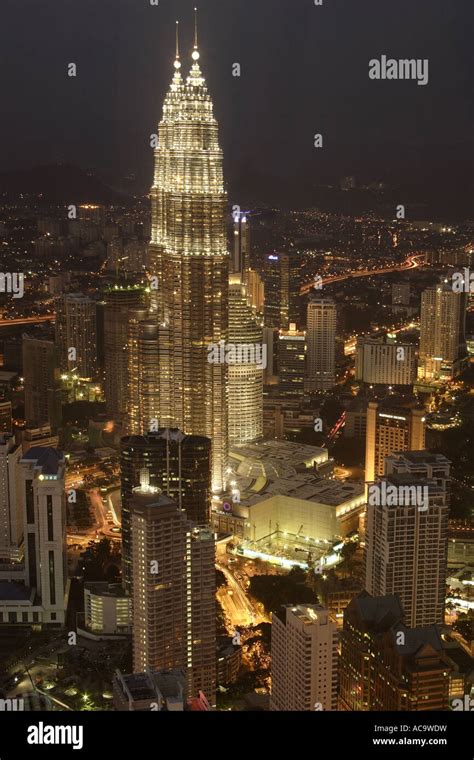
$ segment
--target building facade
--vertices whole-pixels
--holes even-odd
[[[131,569],[132,543],[130,515],[130,507],[134,490],[140,484],[140,474],[143,468],[148,469],[150,486],[161,490],[176,501],[181,509],[185,510],[187,517],[198,525],[207,525],[210,520],[211,498],[211,444],[209,439],[202,436],[186,436],[176,429],[160,429],[155,433],[151,433],[141,436],[129,436],[122,439],[120,460],[121,470],[122,516],[122,553],[124,586],[129,592],[131,587]]]
[[[59,351],[61,372],[74,372],[79,378],[94,378],[97,372],[97,343],[96,304],[94,300],[80,293],[62,295],[55,302],[56,316],[56,341]]]
[[[270,703],[270,711],[312,711],[316,710],[333,711],[337,709],[337,627],[335,619],[327,610],[318,605],[285,606],[272,617],[271,661],[272,665],[272,683]]]
[[[155,150],[155,171],[151,192],[152,214],[152,234],[149,249],[149,271],[158,287],[153,291],[152,307],[160,323],[165,326],[170,359],[169,372],[169,390],[159,397],[165,408],[159,424],[168,424],[166,416],[171,410],[172,420],[168,423],[190,434],[206,436],[212,440],[212,471],[213,489],[217,492],[224,491],[226,482],[228,436],[227,425],[227,364],[208,362],[208,347],[227,340],[228,318],[228,283],[229,261],[225,222],[226,198],[223,176],[223,156],[218,140],[218,125],[213,113],[213,107],[199,64],[199,52],[195,43],[191,71],[185,81],[180,74],[181,64],[178,55],[175,61],[175,73],[163,107],[163,116],[158,128],[158,144]]]
[[[425,411],[412,406],[408,408],[389,403],[382,404],[378,402],[372,401],[368,403],[366,419],[366,443],[365,476],[366,482],[372,482],[376,476],[384,475],[385,458],[394,452],[423,450],[425,446]]]
[[[229,364],[228,375],[229,391],[228,424],[230,445],[249,443],[262,437],[263,431],[263,375],[266,362],[259,364],[255,361],[256,351],[248,357],[254,361]],[[237,346],[251,346],[259,348],[263,346],[263,333],[248,303],[246,290],[239,275],[231,275],[229,287],[229,344]]]
[[[215,703],[216,676],[215,571],[215,547],[213,535],[209,530],[195,527],[174,500],[144,484],[135,490],[131,506],[131,526],[133,534],[132,560],[133,589],[132,594],[133,672],[177,668],[186,669],[186,689],[188,698],[197,697],[201,689],[211,704]]]
[[[306,332],[307,354],[306,374],[308,391],[323,390],[329,389],[335,385],[336,326],[337,322],[336,304],[333,299],[320,297],[309,302],[307,309],[307,327]]]
[[[420,340],[419,369],[418,374],[420,380],[429,381],[447,380],[457,377],[464,367],[467,355],[465,330],[466,324],[467,293],[454,293],[451,284],[446,282],[426,289],[421,297]]]
[[[385,475],[377,481],[379,485],[391,486],[391,494],[400,495],[397,499],[380,498],[380,503],[372,503],[369,491],[365,531],[366,573],[365,589],[374,596],[397,595],[403,607],[406,622],[411,628],[443,622],[446,585],[449,502],[449,474],[450,464],[444,456],[423,451],[414,451],[394,455],[386,459]],[[419,489],[420,499],[411,498],[414,487]],[[413,488],[410,494],[406,488]]]

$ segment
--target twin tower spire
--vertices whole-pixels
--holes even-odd
[[[195,6],[194,11],[194,45],[192,55],[193,65],[191,71],[191,76],[196,75],[196,70],[200,73],[198,62],[200,55],[198,49],[198,22],[197,9]],[[175,70],[179,73],[181,66],[179,50],[179,21],[176,21],[176,52],[174,66]]]

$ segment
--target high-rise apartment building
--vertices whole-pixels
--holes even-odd
[[[372,482],[376,476],[384,475],[385,458],[394,452],[423,450],[425,446],[425,411],[417,408],[412,405],[407,407],[399,405],[395,401],[388,400],[382,403],[373,401],[369,402],[367,410],[365,476],[366,482]]]
[[[465,330],[466,324],[467,293],[454,293],[450,282],[445,282],[426,289],[422,294],[421,301],[419,369],[418,373],[419,379],[429,382],[457,377],[465,365],[467,355]]]
[[[93,378],[97,371],[97,343],[96,304],[94,300],[80,293],[62,295],[57,299],[55,304],[56,312],[56,342],[59,350],[60,366],[62,372],[74,372],[79,378]]]
[[[325,390],[329,389],[335,385],[336,324],[337,320],[336,303],[330,298],[320,297],[309,301],[307,309],[307,326],[306,333],[307,355],[306,365],[307,387],[308,391]]]
[[[61,398],[59,362],[57,349],[53,341],[40,337],[34,337],[24,334],[22,343],[23,353],[23,363],[25,410],[25,417],[26,425],[30,427],[39,427],[48,423],[54,433],[61,424]]]
[[[305,332],[297,330],[295,324],[291,323],[288,330],[280,330],[278,346],[278,368],[280,396],[295,396],[299,397],[304,395],[305,377],[306,339]]]
[[[337,644],[338,640],[336,619],[328,611],[319,605],[284,606],[272,616],[271,664],[272,668],[272,682],[270,704],[270,711],[310,711],[319,710],[332,711],[337,709]]]
[[[109,415],[116,421],[125,424],[127,417],[129,378],[129,355],[128,350],[129,328],[129,320],[137,317],[133,310],[147,307],[147,295],[144,286],[126,285],[116,286],[108,290],[105,295],[104,316],[104,352],[106,408]]]
[[[416,381],[418,352],[416,346],[412,344],[395,342],[392,338],[368,338],[361,336],[356,340],[355,379],[371,385],[381,384],[390,385],[411,385]]]
[[[412,628],[405,626],[403,609],[398,598],[392,595],[373,597],[364,591],[351,601],[344,611],[344,620],[341,634],[339,668],[339,709],[353,711],[428,711],[449,709],[449,674],[451,666],[444,650],[439,629],[434,625]]]
[[[129,436],[122,439],[121,446],[122,538],[123,582],[128,591],[131,587],[131,546],[132,542],[130,518],[130,504],[133,497],[133,490],[140,484],[140,473],[143,468],[148,468],[150,486],[159,489],[176,501],[180,509],[184,509],[188,518],[198,525],[207,525],[210,521],[211,499],[211,443],[209,439],[201,436],[185,436],[177,429],[162,429],[139,436]]]
[[[163,107],[163,116],[158,128],[158,144],[155,150],[155,171],[151,192],[152,214],[152,228],[148,270],[158,286],[153,292],[152,308],[168,333],[169,367],[169,391],[159,395],[165,410],[160,415],[160,424],[167,424],[166,417],[171,409],[172,420],[168,423],[189,434],[208,436],[213,443],[212,472],[213,489],[217,492],[224,490],[226,482],[228,437],[227,424],[227,366],[225,362],[208,362],[208,347],[227,340],[228,316],[227,310],[229,261],[225,215],[227,201],[223,178],[223,156],[218,140],[218,125],[213,113],[213,106],[199,64],[199,53],[195,42],[191,71],[185,81],[180,74],[181,64],[178,54],[174,64],[175,73]]]
[[[173,499],[147,485],[142,472],[142,485],[134,491],[131,507],[131,524],[133,536],[132,559],[133,586],[132,597],[133,643],[133,672],[178,668],[186,668],[187,698],[195,697],[201,689],[211,704],[215,704],[216,674],[215,569],[215,547],[213,535],[209,529],[195,527]]]
[[[258,323],[247,300],[247,292],[239,275],[231,275],[229,287],[229,344],[247,349],[247,356],[242,352],[243,361],[229,364],[228,372],[229,394],[228,419],[229,441],[231,445],[248,443],[260,439],[263,434],[263,375],[266,363],[263,359],[263,329]]]
[[[366,591],[375,596],[397,594],[404,611],[406,624],[413,628],[443,622],[444,614],[447,558],[447,542],[449,503],[449,472],[450,464],[444,456],[424,451],[411,451],[392,455],[386,459],[385,473],[376,484],[380,498],[372,501],[370,487],[365,528],[366,574]]]

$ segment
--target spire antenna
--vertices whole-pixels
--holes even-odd
[[[180,21],[176,20],[176,60],[180,59],[179,58],[179,22]]]
[[[194,44],[194,48],[197,49],[198,45],[198,11],[197,7],[194,8],[195,20],[195,31]]]

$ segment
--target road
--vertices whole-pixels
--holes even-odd
[[[87,492],[87,496],[93,509],[96,520],[96,525],[95,532],[99,533],[108,538],[115,539],[120,538],[120,536],[117,532],[112,530],[112,527],[119,527],[120,523],[116,518],[112,518],[114,525],[112,526],[109,525],[107,512],[109,511],[109,506],[105,506],[103,502],[102,497],[98,489],[92,489]]]
[[[344,353],[346,357],[355,354],[358,336],[352,337],[345,341],[344,348]],[[386,331],[395,334],[406,331],[413,327],[417,327],[418,323],[413,319],[397,328],[393,327],[387,328]],[[383,330],[379,330],[373,333],[365,335],[366,339],[380,337],[381,333],[386,332]]]
[[[218,592],[218,598],[224,609],[225,614],[229,619],[234,630],[243,627],[257,625],[262,622],[266,622],[267,618],[258,609],[246,592],[244,588],[231,571],[224,565],[217,563],[216,567],[224,573],[228,585],[223,587]]]
[[[424,261],[424,254],[412,254],[407,258],[403,264],[396,265],[379,269],[356,270],[340,275],[334,275],[322,279],[322,285],[327,285],[332,283],[344,281],[351,278],[374,276],[399,271],[403,271],[417,268],[423,265]],[[301,286],[300,295],[304,295],[314,289],[314,281]]]
[[[12,319],[8,319],[0,318],[0,327],[5,327],[17,325],[22,325],[40,323],[50,321],[55,321],[55,314],[35,316],[31,317],[20,317]]]

